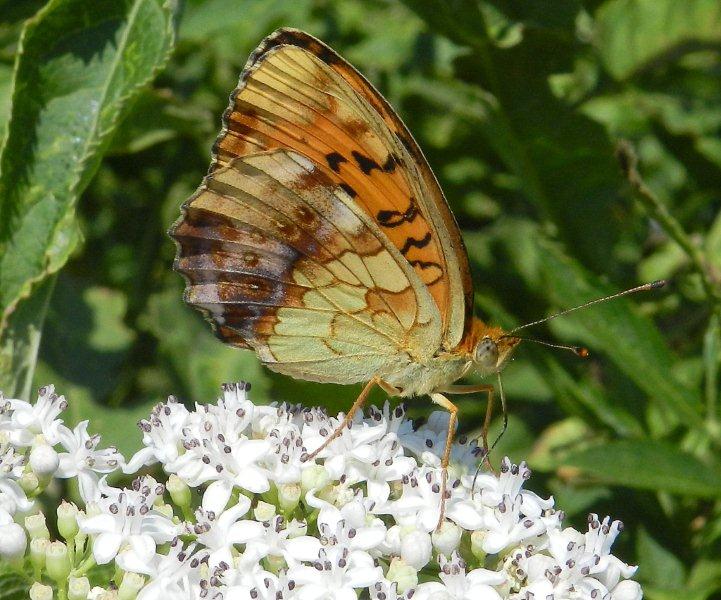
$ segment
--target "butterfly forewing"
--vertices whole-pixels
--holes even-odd
[[[419,148],[406,128],[385,100],[355,69],[319,40],[299,31],[283,29],[265,39],[250,59],[224,118],[225,127],[215,146],[216,165],[221,166],[235,157],[276,148],[292,149],[310,159],[357,202],[413,267],[434,298],[443,322],[444,346],[450,349],[460,342],[472,305],[472,288],[465,249],[455,222],[441,191]]]

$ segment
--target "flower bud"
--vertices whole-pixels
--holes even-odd
[[[71,563],[67,547],[63,542],[56,541],[50,543],[46,551],[46,570],[49,576],[59,584],[64,583],[70,573],[71,567]]]
[[[59,465],[59,456],[53,447],[43,442],[32,449],[30,453],[29,464],[32,470],[38,477],[38,479],[47,481],[57,470]]]
[[[301,476],[301,485],[302,493],[305,494],[312,489],[319,489],[323,488],[330,483],[330,475],[323,465],[312,465],[302,471]]]
[[[269,554],[265,559],[265,562],[269,571],[275,574],[279,573],[281,569],[287,567],[285,559],[280,555]]]
[[[25,527],[29,534],[31,539],[41,538],[46,539],[50,539],[49,531],[46,525],[44,513],[40,512],[36,514],[25,517]]]
[[[175,474],[171,474],[166,484],[166,488],[170,495],[173,502],[179,507],[186,510],[191,504],[191,491],[186,482]]]
[[[400,554],[401,542],[401,527],[398,525],[394,525],[387,529],[384,543],[388,550],[388,554],[396,555]]]
[[[613,591],[613,600],[641,600],[643,597],[643,592],[639,583],[632,580],[623,580],[617,584]]]
[[[422,569],[431,559],[432,551],[431,536],[424,531],[418,530],[414,530],[401,536],[401,557],[406,564],[411,566],[418,570]]]
[[[25,530],[18,524],[14,522],[11,522],[0,526],[0,557],[13,562],[23,557],[27,546],[27,538]]]
[[[282,511],[289,512],[293,511],[297,506],[300,500],[301,494],[301,486],[296,483],[290,483],[286,484],[278,484],[278,497],[279,505]]]
[[[145,580],[143,576],[139,574],[130,572],[126,572],[119,587],[117,596],[118,600],[134,600],[140,590],[145,584]]]
[[[77,519],[79,512],[77,507],[74,503],[69,503],[63,500],[57,509],[57,524],[59,532],[65,540],[70,540],[74,538],[79,529]]]
[[[254,516],[256,520],[261,522],[270,521],[274,517],[276,513],[276,509],[275,505],[260,500],[254,510]]]
[[[171,519],[174,517],[174,511],[172,505],[165,503],[160,504],[155,504],[153,507],[154,510],[167,517]]]
[[[461,528],[451,521],[445,520],[439,529],[435,531],[431,534],[433,546],[439,553],[449,557],[459,546],[462,534]]]
[[[90,584],[87,577],[70,577],[68,581],[68,600],[87,600],[90,593]]]
[[[35,472],[31,471],[25,471],[21,476],[18,482],[20,486],[27,495],[31,496],[37,492],[40,485],[38,476]]]
[[[30,600],[53,600],[53,592],[52,587],[36,582],[30,587],[29,596]]]
[[[397,584],[397,593],[404,594],[407,590],[415,588],[418,584],[418,571],[410,565],[406,564],[403,559],[397,557],[392,559],[386,576],[388,580]]]
[[[46,561],[46,554],[50,541],[44,538],[35,538],[30,541],[30,557],[32,565],[38,570],[42,571],[45,567]]]
[[[482,564],[486,557],[486,553],[483,549],[483,545],[487,532],[482,530],[475,531],[471,533],[471,551],[474,557]]]

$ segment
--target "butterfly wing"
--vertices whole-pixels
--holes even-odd
[[[387,102],[364,77],[326,45],[306,33],[282,28],[265,39],[250,58],[224,117],[224,128],[215,145],[212,172],[240,156],[277,149],[290,149],[311,160],[331,182],[341,187],[368,216],[409,263],[427,287],[440,313],[443,333],[441,347],[450,350],[459,344],[471,321],[473,291],[466,252],[457,226],[441,190],[420,149],[405,126]]]
[[[377,375],[396,372],[409,362],[427,360],[441,344],[441,319],[432,297],[411,266],[342,187],[304,156],[288,150],[273,150],[236,158],[215,169],[183,207],[184,215],[171,231],[179,246],[176,268],[187,278],[186,301],[209,315],[219,336],[230,343],[253,348],[271,369],[307,380],[342,383],[366,381]]]

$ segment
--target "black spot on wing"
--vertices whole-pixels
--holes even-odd
[[[356,151],[352,151],[352,155],[362,172],[366,175],[370,174],[373,169],[381,170],[381,168],[376,161]]]
[[[398,162],[397,158],[392,154],[389,154],[387,159],[382,168],[384,172],[389,173],[394,173],[395,169]]]
[[[418,208],[413,197],[411,198],[407,209],[403,212],[392,210],[382,210],[377,213],[376,218],[379,223],[380,224],[385,227],[396,227],[401,225],[404,223],[410,223],[415,219],[418,214]]]
[[[403,247],[400,250],[401,254],[406,255],[412,247],[419,248],[423,248],[429,244],[432,240],[432,236],[430,232],[427,232],[425,236],[421,239],[417,239],[412,237],[408,237],[405,242]]]
[[[339,184],[339,187],[345,191],[351,198],[355,198],[357,195],[357,193],[353,187],[346,183],[343,182]]]
[[[340,164],[347,162],[346,158],[337,152],[331,152],[325,156],[327,162],[330,168],[336,173],[340,173]]]

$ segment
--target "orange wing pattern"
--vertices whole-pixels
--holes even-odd
[[[328,180],[341,188],[361,207],[406,259],[427,287],[440,312],[443,334],[442,347],[449,350],[458,345],[471,322],[473,292],[466,253],[459,231],[442,193],[422,153],[405,126],[382,96],[355,69],[319,40],[297,30],[281,29],[265,39],[249,59],[223,119],[224,127],[215,145],[210,175],[238,157],[280,149],[292,150],[309,159]]]

